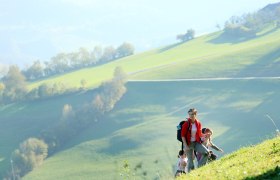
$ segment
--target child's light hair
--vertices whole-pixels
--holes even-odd
[[[205,131],[205,133],[211,133],[211,135],[213,135],[213,131],[209,128],[206,128]]]

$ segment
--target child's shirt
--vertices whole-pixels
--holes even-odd
[[[178,157],[177,170],[184,171],[186,172],[187,166],[187,162],[188,164],[187,158],[180,157],[179,159]]]

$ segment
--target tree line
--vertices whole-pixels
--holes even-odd
[[[27,87],[27,83],[26,78],[22,73],[18,66],[14,65],[11,65],[6,75],[1,79],[0,84],[0,105],[2,104],[6,104],[18,101],[24,101],[40,99],[46,98],[72,92],[78,91],[78,89],[70,88],[65,84],[61,82],[59,82],[51,84],[47,84],[45,83],[40,85],[40,86],[29,91]],[[82,84],[82,79],[81,82],[81,87],[83,87]]]
[[[0,84],[0,105],[2,104],[6,104],[18,101],[27,101],[47,98],[64,94],[76,92],[80,90],[84,90],[87,83],[86,80],[82,79],[80,81],[80,88],[74,88],[62,82],[48,83],[44,83],[35,88],[28,90],[27,86],[27,82],[26,78],[22,73],[18,66],[14,65],[11,65],[6,75],[1,79]]]
[[[227,35],[235,37],[254,37],[258,34],[257,33],[261,31],[268,26],[274,24],[278,29],[280,26],[280,6],[275,4],[275,8],[271,9],[267,9],[265,8],[253,13],[251,13],[245,14],[241,16],[233,16],[227,21],[226,22],[224,28],[224,33]]]
[[[60,53],[51,58],[50,61],[46,61],[43,63],[39,60],[34,61],[29,67],[25,68],[22,72],[24,76],[25,76],[27,80],[36,80],[42,78],[48,77],[54,75],[60,74],[79,69],[87,67],[90,67],[102,64],[124,57],[134,54],[134,46],[129,43],[125,42],[116,48],[112,46],[108,46],[104,48],[100,46],[95,46],[92,51],[85,48],[81,47],[78,51],[69,53]]]
[[[258,34],[257,33],[261,31],[270,25],[274,25],[276,28],[280,28],[280,7],[279,3],[273,5],[272,4],[270,8],[264,8],[256,12],[252,13],[243,14],[242,16],[233,16],[231,17],[225,22],[223,30],[223,34],[227,35],[228,36],[246,38],[254,37]],[[182,42],[186,42],[191,40],[195,38],[195,30],[191,28],[186,31],[186,33],[176,35],[176,39]],[[221,29],[220,25],[217,24],[216,26],[219,30]]]
[[[126,89],[125,85],[127,81],[127,76],[119,66],[115,70],[113,79],[102,83],[98,89],[96,89],[93,97],[90,101],[86,102],[81,106],[75,110],[70,104],[66,104],[62,107],[61,116],[54,127],[44,130],[36,137],[29,138],[21,143],[18,148],[12,154],[11,160],[12,166],[4,179],[8,180],[13,179],[19,179],[29,172],[43,163],[44,159],[52,155],[58,151],[71,139],[87,128],[94,126],[95,123],[103,119],[106,112],[110,112],[125,93]]]

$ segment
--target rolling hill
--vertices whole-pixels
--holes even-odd
[[[190,107],[197,107],[199,111],[199,118],[206,127],[211,127],[214,131],[214,142],[219,146],[223,148],[226,154],[245,146],[257,143],[265,139],[272,137],[275,131],[273,124],[264,116],[268,114],[273,118],[278,117],[278,110],[272,107],[276,107],[280,97],[276,90],[280,90],[279,80],[222,80],[220,81],[192,81],[170,82],[131,82],[127,84],[128,91],[112,112],[108,114],[104,120],[97,123],[96,126],[89,128],[78,136],[71,140],[69,144],[60,152],[46,160],[43,165],[26,176],[26,179],[91,179],[92,176],[98,179],[120,179],[121,168],[124,161],[127,160],[133,169],[141,165],[141,169],[137,169],[136,175],[137,179],[155,179],[159,173],[161,177],[171,178],[173,175],[176,156],[180,146],[176,139],[176,126],[179,121],[186,117],[186,110]],[[51,105],[56,104],[58,100],[55,99],[45,104]],[[278,118],[276,123],[279,123]]]
[[[257,143],[273,136],[275,128],[269,119],[264,115],[269,114],[279,124],[279,112],[277,108],[280,97],[279,91],[280,87],[279,78],[267,79],[182,80],[194,78],[237,77],[262,77],[279,76],[280,60],[280,30],[270,28],[260,34],[256,39],[228,39],[219,32],[203,36],[183,44],[176,44],[131,56],[97,67],[89,68],[36,82],[30,83],[28,88],[33,88],[44,82],[64,82],[73,87],[79,87],[81,79],[86,79],[88,88],[96,87],[104,80],[111,78],[115,67],[120,66],[128,73],[130,81],[127,85],[127,92],[112,112],[106,114],[103,120],[98,122],[74,138],[56,154],[47,159],[42,166],[29,173],[24,179],[123,179],[120,175],[124,173],[122,168],[125,161],[130,164],[131,172],[136,179],[169,179],[173,177],[176,158],[180,146],[175,137],[177,123],[186,117],[186,110],[191,107],[196,107],[199,112],[199,118],[204,126],[211,127],[214,131],[214,142],[225,150],[226,154],[233,152],[241,147]],[[36,136],[44,129],[52,126],[60,120],[62,109],[65,104],[70,104],[74,107],[78,107],[92,98],[94,90],[86,91],[47,99],[0,106],[1,119],[0,134],[0,172],[2,177],[10,166],[10,156],[12,151],[18,147],[19,143],[29,137]],[[165,80],[163,81],[138,81],[134,80]]]
[[[261,33],[256,38],[250,39],[236,39],[223,36],[222,32],[218,32],[202,36],[188,42],[175,44],[124,58],[115,61],[101,66],[84,69],[77,71],[35,82],[29,84],[29,88],[33,88],[43,83],[47,83],[62,82],[69,87],[80,87],[81,80],[84,79],[87,83],[88,88],[96,87],[103,81],[111,78],[114,70],[116,66],[120,66],[128,74],[130,79],[138,80],[141,79],[170,79],[185,78],[218,77],[236,77],[259,76],[279,76],[280,60],[280,48],[279,44],[280,38],[280,30],[273,27],[269,27]]]

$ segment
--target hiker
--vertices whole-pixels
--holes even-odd
[[[194,164],[193,157],[194,151],[201,153],[201,158],[199,162],[198,160],[198,167],[200,167],[206,164],[209,154],[210,156],[210,151],[203,145],[201,143],[201,139],[199,138],[203,137],[200,121],[196,118],[197,114],[197,110],[194,108],[190,109],[189,109],[188,113],[189,117],[182,127],[181,135],[183,143],[184,149],[186,153],[188,160],[188,166],[187,171],[190,172],[193,168],[194,170]]]
[[[185,150],[180,150],[179,152],[177,166],[177,170],[175,174],[175,177],[181,176],[182,174],[186,174],[187,165],[188,163],[185,152],[183,151]]]
[[[213,143],[211,139],[212,134],[213,136],[213,131],[209,128],[204,128],[203,127],[202,132],[204,135],[205,136],[201,138],[202,143],[208,150],[209,148],[210,147],[216,150],[216,151],[223,152],[221,153],[225,152],[220,148],[218,147],[214,144]],[[212,152],[214,151],[210,151],[210,155],[208,159],[209,162],[217,159],[217,155]],[[201,159],[202,155],[201,153],[197,152],[196,153],[197,161],[199,161]]]

